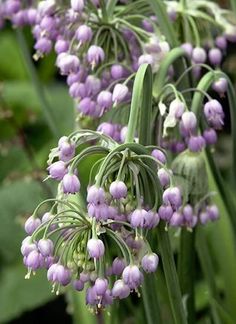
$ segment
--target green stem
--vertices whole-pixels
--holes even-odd
[[[209,287],[210,295],[210,299],[213,299],[219,302],[219,297],[216,284],[215,281],[215,274],[211,260],[211,257],[208,246],[204,231],[204,229],[200,228],[197,230],[196,241],[196,246],[201,266],[203,272]],[[212,315],[214,319],[214,323],[221,323],[219,319],[218,313],[213,303],[212,305],[211,303]]]
[[[49,104],[46,98],[45,92],[43,88],[37,75],[37,73],[31,58],[26,41],[22,32],[20,29],[16,29],[16,33],[18,40],[22,53],[23,58],[25,61],[27,69],[33,84],[36,92],[41,103],[41,105],[45,118],[50,129],[55,138],[56,138],[60,137],[60,133],[58,128],[55,123],[52,109]]]
[[[142,97],[143,93],[142,90],[148,77],[150,79],[151,71],[150,65],[146,64],[142,64],[139,68],[134,81],[133,92],[131,103],[131,108],[129,120],[128,125],[128,130],[125,141],[126,143],[133,142],[137,128],[139,113],[140,105],[144,104],[143,103]]]
[[[186,296],[186,301],[187,317],[188,323],[193,324],[195,323],[195,300],[194,296],[195,294],[194,289],[195,273],[194,268],[195,270],[195,249],[194,245],[195,237],[195,232],[190,232],[183,228],[181,232],[180,247],[179,261],[178,266],[178,271],[180,283],[181,291],[183,296]]]
[[[153,94],[153,95],[156,99],[160,94],[165,83],[169,68],[176,60],[182,57],[185,57],[186,54],[183,48],[178,47],[173,49],[167,54],[167,56],[166,57],[161,64],[158,72],[156,76],[154,81]]]
[[[184,311],[178,278],[175,266],[175,264],[171,248],[169,236],[168,232],[165,231],[165,226],[163,222],[159,227],[158,234],[158,241],[161,253],[162,260],[166,283],[170,301],[173,316],[175,324],[187,324],[186,315]]]
[[[148,274],[145,278],[145,279],[142,286],[142,295],[144,306],[147,323],[147,324],[151,324],[162,323],[161,312],[158,300],[157,291],[157,287],[155,274]]]

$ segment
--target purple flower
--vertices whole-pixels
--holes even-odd
[[[194,62],[195,63],[204,63],[206,61],[207,57],[206,52],[203,48],[199,47],[197,47],[193,49],[192,55],[192,59]]]
[[[71,279],[71,274],[70,270],[66,268],[62,265],[58,263],[56,264],[52,264],[48,270],[47,275],[48,280],[54,282],[58,283],[64,286],[68,285],[70,283]]]
[[[125,262],[124,260],[117,257],[117,258],[114,259],[112,265],[112,273],[117,276],[121,275],[125,267]]]
[[[72,55],[68,53],[62,53],[58,55],[56,63],[60,70],[62,75],[67,75],[71,73],[77,73],[79,68],[80,62],[78,57],[74,55]]]
[[[91,258],[99,259],[100,258],[104,255],[105,249],[104,245],[102,241],[103,240],[97,239],[90,239],[87,243],[87,249],[89,254]]]
[[[64,193],[69,194],[74,194],[78,192],[79,192],[80,188],[80,182],[78,178],[75,174],[67,174],[63,177],[62,181],[63,189]]]
[[[95,292],[98,296],[100,296],[104,295],[108,287],[108,283],[107,279],[99,278],[97,278],[94,284],[94,287],[93,288]]]
[[[66,162],[70,160],[70,159],[74,157],[75,151],[75,145],[69,141],[67,137],[65,136],[64,136],[59,140],[58,144],[59,150],[59,156],[62,161]]]
[[[216,48],[212,48],[209,52],[208,54],[209,60],[212,65],[220,65],[222,60],[222,54],[220,49]]]
[[[219,217],[219,211],[217,206],[215,205],[210,205],[212,206],[208,206],[207,209],[208,214],[210,219],[213,221],[217,220]]]
[[[201,224],[205,225],[206,223],[210,221],[210,217],[208,213],[209,212],[204,211],[200,213],[199,217]]]
[[[61,39],[58,39],[55,44],[55,50],[57,54],[64,53],[68,51],[69,47],[69,42],[65,40]]]
[[[142,227],[149,229],[151,229],[155,227],[159,224],[160,218],[158,214],[158,213],[155,212],[150,210],[146,214],[145,212],[144,219],[144,226]]]
[[[160,168],[158,171],[158,176],[161,186],[164,187],[168,186],[170,183],[170,177],[168,173],[164,168]]]
[[[98,204],[98,203],[100,204],[105,202],[105,194],[104,189],[95,185],[94,185],[89,188],[88,187],[87,196],[87,202],[89,203]]]
[[[189,138],[188,145],[188,149],[193,152],[199,152],[204,148],[206,143],[204,137],[203,137],[199,135],[200,136],[192,136]]]
[[[91,41],[93,35],[92,30],[89,26],[85,25],[80,25],[77,30],[76,33],[76,37],[78,41],[82,44],[86,43],[87,42]]]
[[[80,291],[82,291],[84,288],[84,282],[80,280],[74,280],[73,282],[73,286],[75,290]]]
[[[184,49],[184,50],[188,57],[191,57],[192,55],[193,47],[191,43],[185,43],[180,46]]]
[[[184,112],[184,103],[178,99],[173,100],[170,104],[169,109],[169,113],[172,117],[173,116],[178,119],[181,118],[181,117]]]
[[[38,246],[39,251],[42,255],[43,257],[47,257],[52,255],[53,251],[53,242],[49,239],[40,239],[37,246]]]
[[[86,98],[83,98],[80,102],[78,106],[78,110],[79,110],[85,115],[91,115],[93,116],[96,112],[96,103],[88,97],[84,97]]]
[[[128,91],[129,91],[127,86],[123,84],[116,84],[113,90],[113,92],[112,99],[115,105],[116,105],[124,100],[128,93]]]
[[[126,184],[122,181],[117,181],[119,180],[112,182],[109,189],[110,193],[114,199],[118,199],[125,198],[127,195],[127,188]]]
[[[223,118],[224,120],[224,114],[223,109],[221,105],[217,100],[214,99],[209,101],[204,105],[204,114],[207,120],[208,124],[212,127],[216,129],[221,129],[224,124]]]
[[[116,80],[119,79],[123,78],[124,76],[124,69],[122,65],[116,64],[114,65],[112,65],[111,70],[111,74],[112,78]]]
[[[218,36],[215,40],[215,42],[216,46],[222,50],[226,50],[227,46],[227,38],[226,40],[225,36]]]
[[[30,216],[26,221],[24,226],[25,230],[28,235],[32,235],[35,230],[41,225],[41,220],[38,218],[33,217],[35,216]]]
[[[193,214],[193,210],[192,206],[188,204],[189,205],[186,205],[183,209],[183,215],[184,219],[186,222],[190,222],[192,220]]]
[[[226,91],[227,91],[228,87],[228,83],[227,79],[226,79],[222,77],[220,78],[212,84],[212,86],[213,90],[217,92],[220,96],[223,96]]]
[[[48,0],[44,1],[40,1],[38,5],[38,12],[40,16],[51,15],[54,13],[56,6],[56,1],[54,0]]]
[[[205,140],[206,144],[210,145],[214,145],[217,141],[217,135],[216,131],[212,128],[210,128],[205,130],[204,131],[203,136]]]
[[[151,155],[157,159],[157,160],[163,164],[167,163],[166,162],[166,157],[164,153],[160,150],[158,149],[154,149],[151,153]]]
[[[174,227],[178,227],[182,225],[183,225],[184,218],[182,214],[179,212],[174,212],[170,220],[169,224]]]
[[[158,255],[154,253],[150,253],[150,254],[145,255],[142,259],[141,263],[143,268],[145,272],[149,273],[157,271],[156,270],[158,265],[159,259]]]
[[[57,161],[50,165],[47,169],[49,172],[50,177],[59,181],[62,180],[62,179],[67,172],[67,168],[65,163],[62,161]]]
[[[182,125],[187,133],[189,134],[193,132],[195,129],[197,124],[197,120],[196,115],[192,112],[186,111],[188,112],[184,112],[181,118],[181,121]]]
[[[96,95],[101,89],[101,80],[92,75],[88,75],[85,81],[85,83],[86,89],[89,95]]]
[[[22,242],[21,247],[21,252],[24,257],[29,255],[29,253],[33,251],[37,251],[37,247],[35,243],[32,242],[32,240],[31,236],[27,236]]]
[[[71,8],[76,12],[82,12],[82,11],[84,7],[84,0],[71,0]]]
[[[167,222],[170,220],[173,214],[173,210],[171,206],[167,205],[167,206],[164,205],[159,207],[158,213],[161,219]]]
[[[142,66],[141,65],[146,63],[151,65],[152,67],[154,64],[154,60],[152,55],[148,54],[145,54],[141,55],[138,59],[138,66]]]
[[[112,296],[115,298],[123,299],[128,297],[130,293],[130,289],[128,285],[125,284],[123,280],[119,279],[120,280],[115,281],[114,285],[112,289]]]
[[[101,124],[100,124],[97,129],[97,131],[98,131],[106,135],[111,137],[112,138],[113,138],[114,132],[114,125],[111,123],[105,122]]]
[[[139,266],[134,265],[130,265],[124,268],[122,275],[122,278],[125,284],[131,289],[137,289],[143,281],[143,276],[138,267]]]
[[[94,67],[95,66],[99,63],[105,60],[105,54],[102,48],[98,46],[94,45],[92,45],[88,50],[87,55],[87,59],[90,64]]]
[[[34,46],[35,49],[39,52],[43,54],[47,54],[51,51],[52,47],[52,43],[51,40],[45,37],[41,37],[43,38],[38,39]]]
[[[28,255],[25,260],[25,264],[28,268],[32,270],[36,270],[41,267],[42,263],[42,257],[40,253],[36,250],[32,250]]]
[[[133,211],[130,217],[130,222],[132,227],[135,228],[140,227],[144,227],[145,217],[148,212],[146,210],[142,209],[137,209]]]
[[[100,107],[105,110],[107,110],[111,108],[112,106],[112,96],[111,92],[107,91],[101,91],[98,96],[97,98],[97,102]]]
[[[176,210],[180,207],[182,203],[181,192],[179,188],[177,187],[173,187],[166,189],[163,194],[163,201],[165,204],[169,204]]]

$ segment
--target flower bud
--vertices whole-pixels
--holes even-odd
[[[49,172],[50,177],[54,179],[59,181],[63,178],[67,171],[67,169],[65,163],[62,161],[57,161],[50,165],[47,169]]]
[[[169,223],[171,227],[172,226],[174,227],[178,227],[182,225],[183,225],[184,218],[182,214],[179,212],[174,212],[171,218]]]
[[[130,222],[132,227],[135,228],[140,227],[144,227],[145,217],[147,213],[147,211],[143,209],[138,209],[134,210],[130,217]]]
[[[130,265],[124,268],[122,275],[122,278],[125,284],[131,289],[137,289],[143,281],[143,276],[138,267],[139,266],[134,265]]]
[[[158,171],[158,176],[161,186],[164,187],[168,186],[170,183],[170,178],[168,173],[164,168],[160,168]]]
[[[125,198],[127,195],[127,188],[126,184],[122,181],[117,181],[119,180],[112,182],[109,189],[110,193],[114,199],[118,199]]]
[[[157,159],[157,160],[163,164],[167,163],[166,162],[166,157],[164,153],[160,150],[158,149],[154,149],[151,153],[151,155]]]
[[[84,0],[71,0],[71,8],[76,12],[80,12],[78,13],[82,12],[82,11],[84,7]]]
[[[97,204],[101,204],[105,202],[105,194],[104,189],[95,185],[94,185],[90,187],[89,186],[87,193],[87,202],[90,203]]]
[[[191,136],[189,139],[188,143],[188,147],[191,152],[199,152],[204,148],[206,143],[205,144],[205,139],[201,136]]]
[[[57,54],[64,53],[66,53],[67,52],[69,48],[69,44],[68,41],[62,39],[58,39],[55,44],[55,50]]]
[[[210,205],[212,206],[208,206],[207,209],[208,214],[210,219],[213,221],[217,220],[219,217],[219,211],[217,206],[215,205]]]
[[[67,75],[71,73],[77,73],[79,68],[80,62],[78,57],[77,56],[66,53],[62,53],[58,55],[56,64],[59,68],[62,75]]]
[[[112,273],[117,276],[121,275],[125,267],[125,263],[124,260],[117,257],[117,258],[114,259],[112,265]]]
[[[222,54],[220,50],[221,49],[216,48],[212,48],[209,52],[208,54],[209,60],[212,65],[220,65],[222,60]]]
[[[130,293],[130,289],[128,285],[125,284],[123,280],[119,279],[120,280],[115,281],[112,291],[112,296],[115,298],[123,299],[128,297]]]
[[[170,220],[173,214],[173,210],[171,206],[167,206],[163,205],[164,206],[160,206],[158,212],[159,215],[161,219],[167,222]]]
[[[112,94],[108,91],[101,91],[98,96],[97,98],[97,102],[100,107],[105,110],[107,110],[111,108],[112,106]]]
[[[78,41],[82,44],[86,43],[87,42],[91,41],[93,35],[92,30],[89,26],[85,25],[80,25],[77,30],[76,33],[76,37]]]
[[[126,85],[122,84],[116,84],[113,90],[113,92],[112,99],[115,105],[118,103],[122,102],[125,98],[128,93],[128,87]]]
[[[99,278],[97,278],[94,285],[94,290],[98,296],[100,296],[104,295],[108,287],[108,283],[107,279]]]
[[[104,255],[105,249],[103,242],[99,239],[90,239],[87,243],[87,249],[89,254],[91,258],[99,259],[100,258]]]
[[[204,49],[200,47],[197,47],[193,49],[192,55],[192,59],[194,62],[195,63],[204,63],[206,61],[207,57],[206,53]]]
[[[189,205],[186,205],[183,209],[183,215],[184,219],[186,222],[190,222],[192,220],[193,214],[193,210],[192,206],[188,204]]]
[[[211,128],[204,130],[203,136],[205,140],[206,144],[211,145],[212,145],[216,144],[217,140],[217,135],[216,131],[212,128]]]
[[[89,63],[93,66],[94,66],[103,61],[104,61],[105,57],[105,54],[102,48],[98,46],[94,45],[92,45],[88,50],[87,55],[87,59]]]
[[[111,70],[111,75],[114,80],[116,80],[120,79],[124,77],[124,69],[122,65],[116,64],[114,65],[112,65]]]
[[[197,124],[197,120],[196,115],[192,112],[187,111],[185,112],[184,112],[181,118],[181,121],[183,126],[187,133],[190,133],[194,131],[196,127]]]
[[[216,129],[221,129],[224,124],[223,118],[224,120],[224,114],[223,109],[221,105],[217,100],[214,99],[209,101],[204,105],[204,114],[207,120],[208,124],[212,127]]]
[[[74,194],[78,192],[79,192],[80,188],[80,182],[78,178],[75,174],[67,174],[63,177],[62,181],[63,189],[64,193],[69,194]]]
[[[180,189],[177,187],[173,187],[166,189],[163,194],[163,201],[165,204],[169,204],[173,207],[171,208],[177,209],[181,206],[182,202],[181,193]]]
[[[80,291],[82,291],[84,288],[84,282],[80,280],[74,280],[73,282],[73,286],[75,290]]]
[[[193,47],[191,43],[185,43],[181,45],[181,49],[182,47],[189,58],[190,57],[192,56]]]
[[[149,273],[157,271],[156,270],[158,265],[159,259],[158,255],[154,253],[150,253],[150,254],[145,255],[142,259],[141,263],[143,268],[145,272]]]
[[[181,117],[183,113],[185,108],[184,107],[184,103],[179,100],[180,99],[177,99],[173,100],[170,104],[169,109],[169,113],[172,117],[173,116],[178,119],[181,118]]]
[[[223,96],[225,92],[226,92],[228,88],[228,84],[227,79],[226,79],[222,77],[220,78],[212,84],[212,89],[217,92],[220,96]]]
[[[38,243],[38,248],[40,252],[43,255],[41,256],[47,257],[52,255],[53,251],[53,242],[49,239],[40,239]]]
[[[38,218],[33,217],[35,216],[30,216],[26,221],[24,226],[25,230],[28,235],[32,235],[35,230],[41,225],[41,220]]]
[[[215,45],[222,50],[226,50],[227,46],[227,41],[225,37],[226,36],[218,36],[215,41]]]

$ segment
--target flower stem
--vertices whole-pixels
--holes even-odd
[[[195,239],[195,232],[190,232],[183,228],[181,232],[180,247],[179,259],[178,266],[178,272],[181,290],[183,296],[186,296],[186,301],[187,317],[188,323],[195,324],[195,311],[194,307],[195,303],[194,293],[195,267],[195,245],[194,247]]]
[[[168,232],[165,231],[165,226],[163,222],[159,227],[158,234],[158,241],[161,253],[161,258],[162,260],[166,283],[169,296],[172,312],[174,319],[175,324],[187,324],[186,316],[183,305],[182,300],[179,283],[174,260],[171,248],[169,236]]]
[[[33,84],[39,100],[41,102],[41,106],[47,122],[48,126],[55,137],[56,138],[60,137],[60,133],[54,121],[54,118],[52,109],[47,100],[44,89],[43,88],[37,75],[37,73],[33,63],[27,46],[26,41],[22,32],[20,29],[16,29],[16,33],[19,44],[23,55],[22,55],[25,61],[28,72]]]

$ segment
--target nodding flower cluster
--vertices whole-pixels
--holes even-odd
[[[153,252],[147,238],[147,232],[156,228],[161,220],[171,227],[186,227],[191,230],[198,222],[204,224],[210,220],[217,220],[219,211],[215,205],[208,206],[197,214],[195,209],[190,204],[184,204],[180,188],[174,185],[172,173],[167,167],[166,155],[162,149],[156,147],[152,149],[134,143],[131,148],[128,144],[119,145],[108,136],[99,132],[81,130],[74,132],[69,138],[64,137],[59,140],[58,147],[53,149],[49,157],[49,177],[59,182],[57,197],[41,203],[25,223],[25,230],[28,235],[22,243],[21,251],[24,257],[24,263],[28,269],[27,278],[35,271],[40,268],[46,268],[48,280],[52,283],[53,290],[58,294],[61,287],[71,284],[77,292],[86,289],[86,302],[90,308],[96,312],[112,303],[114,299],[122,299],[128,297],[131,292],[138,290],[144,279],[144,273],[150,273],[155,272],[158,266],[159,258],[157,254]],[[80,205],[80,198],[79,163],[89,155],[98,154],[105,156],[95,164],[99,170],[94,178],[94,168],[91,169],[90,176],[91,182],[87,189],[87,207]],[[78,150],[84,142],[96,141],[97,145]],[[41,216],[41,211],[51,203],[52,208]],[[114,249],[108,249],[112,241]]]
[[[214,145],[217,141],[217,132],[215,131],[222,129],[224,122],[224,113],[223,108],[219,101],[211,98],[208,94],[205,94],[209,100],[204,104],[203,113],[200,112],[199,116],[204,118],[204,129],[202,134],[199,133],[198,126],[198,118],[194,112],[188,110],[185,100],[180,93],[180,98],[177,98],[170,102],[169,109],[162,101],[160,106],[164,107],[162,115],[164,120],[163,127],[164,127],[163,131],[162,144],[163,148],[168,149],[175,153],[179,153],[183,151],[187,148],[192,152],[199,152],[204,149],[208,145]],[[223,81],[227,86],[227,81],[224,77],[213,83],[213,86],[219,82]]]
[[[98,119],[92,126],[98,130],[79,130],[59,140],[58,147],[52,150],[48,162],[48,177],[58,182],[58,192],[56,198],[41,203],[25,223],[26,238],[22,243],[21,251],[28,271],[26,278],[39,268],[46,268],[48,280],[52,283],[53,291],[59,293],[61,286],[72,285],[76,291],[86,290],[86,303],[97,312],[117,299],[127,298],[131,292],[138,290],[144,279],[144,273],[156,272],[159,256],[153,252],[147,237],[160,222],[166,224],[166,228],[186,228],[191,231],[196,225],[216,220],[219,216],[218,208],[209,199],[206,175],[202,184],[190,166],[199,165],[203,171],[201,152],[207,145],[214,145],[217,140],[217,132],[224,126],[224,112],[220,103],[203,90],[195,87],[197,80],[205,70],[210,70],[214,76],[211,89],[222,97],[228,89],[229,80],[221,72],[213,70],[220,67],[228,42],[235,42],[235,27],[227,19],[225,13],[214,2],[187,1],[184,9],[176,1],[166,1],[167,12],[173,23],[183,16],[191,19],[190,39],[194,39],[194,43],[184,43],[179,49],[191,64],[177,80],[171,64],[164,78],[164,85],[157,96],[153,95],[152,105],[153,125],[147,125],[150,129],[157,130],[159,146],[142,146],[137,138],[128,145],[125,140],[128,129],[126,125],[132,96],[133,79],[139,67],[145,63],[149,63],[154,76],[159,78],[163,60],[174,51],[161,33],[157,19],[147,1],[119,1],[111,15],[106,12],[105,1],[93,0],[72,0],[63,6],[55,0],[33,1],[7,0],[0,3],[0,26],[4,25],[4,20],[10,20],[15,27],[30,25],[34,36],[35,60],[55,50],[57,57],[55,62],[61,75],[65,76],[70,96],[74,99],[79,116],[85,121],[92,117]],[[101,157],[91,168],[86,197],[81,187],[79,163],[92,154]],[[205,23],[210,24],[217,20],[216,36],[212,34],[211,45],[202,43],[196,23],[206,19]],[[185,171],[190,180],[194,178],[192,185],[198,187],[197,195],[188,192],[187,196],[175,176]],[[178,86],[187,73],[193,73],[192,88],[179,90]],[[205,96],[208,100],[198,107],[194,107],[194,96],[185,97],[192,92]],[[166,151],[178,153],[171,167],[167,163]],[[195,12],[204,11],[204,15],[194,17]],[[202,117],[202,134],[198,129]],[[190,97],[193,107],[189,108]]]

